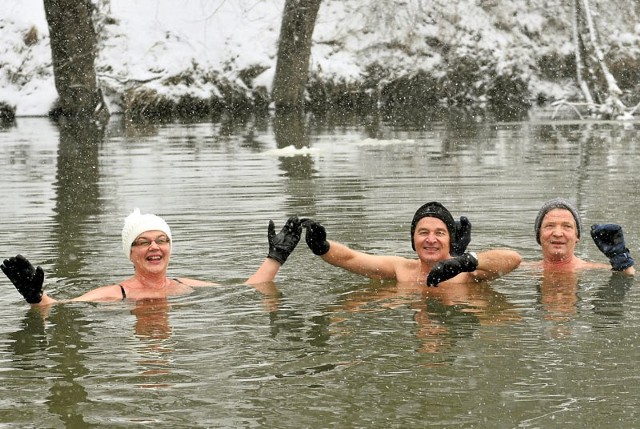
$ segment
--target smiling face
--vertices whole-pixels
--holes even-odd
[[[576,245],[579,241],[575,219],[570,211],[562,208],[557,208],[549,211],[542,220],[540,231],[540,241],[544,259],[551,261],[560,261],[569,259],[573,257]]]
[[[424,217],[417,223],[413,238],[416,251],[420,260],[430,263],[434,263],[446,259],[450,258],[450,235],[444,222],[438,218],[432,217]]]
[[[130,258],[134,265],[136,271],[143,270],[152,273],[164,273],[167,269],[171,253],[171,243],[167,236],[164,232],[157,230],[146,231],[136,237],[131,247],[131,251]]]

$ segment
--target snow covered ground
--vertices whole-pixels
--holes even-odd
[[[566,9],[560,0],[474,1],[407,0],[402,2],[381,2],[377,0],[325,0],[321,6],[315,31],[310,70],[329,79],[348,81],[360,79],[368,64],[382,63],[398,76],[420,70],[437,71],[443,57],[434,44],[438,39],[454,41],[460,55],[487,55],[507,69],[517,63],[522,70],[532,70],[528,79],[534,90],[561,99],[575,89],[568,80],[552,82],[536,76],[534,57],[551,52],[569,52],[571,48]],[[117,112],[121,109],[121,95],[126,88],[141,84],[160,93],[189,94],[200,98],[220,90],[206,74],[211,74],[241,87],[246,84],[239,79],[239,72],[254,67],[264,71],[254,78],[250,86],[270,89],[275,67],[277,43],[284,0],[134,0],[99,0],[116,22],[100,28],[101,48],[96,66],[101,85],[106,88],[110,111]],[[42,0],[2,0],[3,12],[0,21],[0,101],[16,107],[17,116],[45,116],[56,99],[47,26]],[[625,16],[619,16],[609,36],[626,41],[637,50],[640,26],[626,25]],[[166,85],[166,77],[193,73],[195,82]],[[32,29],[37,31],[37,43],[26,45],[23,36]]]
[[[282,1],[249,1],[243,0],[198,2],[192,1],[110,0],[111,15],[117,20],[117,24],[106,27],[104,45],[96,64],[99,71],[99,79],[109,86],[116,86],[120,83],[150,81],[153,89],[153,81],[162,76],[175,75],[197,64],[200,69],[216,70],[233,76],[234,71],[252,64],[273,64],[275,57],[280,18],[283,5]],[[0,49],[2,68],[0,90],[0,100],[17,107],[17,116],[45,115],[57,96],[54,84],[47,24],[42,0],[3,0],[4,17],[0,22],[2,34]],[[39,42],[25,49],[23,35],[33,27],[37,28]],[[202,86],[187,89],[195,94],[216,89]],[[117,106],[111,105],[111,111],[118,111]],[[269,82],[270,76],[264,75],[265,82]],[[172,88],[177,92],[187,88]],[[7,77],[7,70],[17,70],[11,73]],[[166,90],[158,84],[155,89]]]

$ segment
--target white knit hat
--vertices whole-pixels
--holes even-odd
[[[122,244],[125,255],[128,259],[130,258],[131,246],[137,236],[146,231],[158,230],[164,232],[171,241],[172,239],[171,231],[168,224],[160,217],[153,214],[141,214],[140,209],[136,207],[133,212],[125,218],[124,225],[122,232]]]

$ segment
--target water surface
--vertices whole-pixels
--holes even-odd
[[[639,257],[638,123],[535,121],[512,123],[428,122],[390,123],[375,117],[344,121],[272,119],[135,125],[114,119],[103,136],[86,129],[61,128],[43,118],[20,118],[14,127],[0,129],[0,181],[4,203],[0,207],[0,255],[4,258],[21,253],[45,268],[47,292],[62,299],[130,276],[131,268],[121,249],[120,234],[123,219],[134,207],[163,216],[171,225],[175,244],[169,275],[215,280],[222,285],[165,301],[57,305],[44,314],[29,308],[5,277],[0,282],[0,406],[2,427],[399,427],[539,428],[636,427],[638,418],[638,340],[640,309],[636,280],[598,270],[574,276],[545,277],[523,268],[488,284],[434,289],[374,282],[330,266],[311,254],[303,241],[281,270],[273,293],[241,285],[267,254],[267,222],[272,218],[279,226],[292,214],[314,217],[326,226],[329,238],[368,252],[412,256],[408,226],[417,207],[432,199],[444,203],[456,216],[467,215],[474,226],[470,251],[505,246],[519,251],[528,262],[540,257],[532,227],[538,208],[546,200],[559,195],[575,201],[586,225],[608,221],[622,224],[633,256]],[[587,259],[605,261],[585,230],[577,254]]]

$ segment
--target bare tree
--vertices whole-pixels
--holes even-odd
[[[593,18],[589,0],[573,0],[573,17],[572,28],[576,66],[576,80],[585,100],[588,112],[591,116],[624,117],[632,115],[635,110],[627,108],[620,99],[622,93],[606,62]]]
[[[308,77],[309,63],[313,32],[321,0],[286,0],[283,15],[278,47],[277,62],[273,85],[272,97],[277,110],[302,109],[304,101],[304,92]]]
[[[44,0],[45,13],[50,31],[50,36],[55,84],[59,97],[57,110],[60,115],[78,119],[97,120],[104,122],[108,117],[108,111],[98,84],[95,71],[95,62],[97,39],[92,20],[92,6],[90,0]]]

